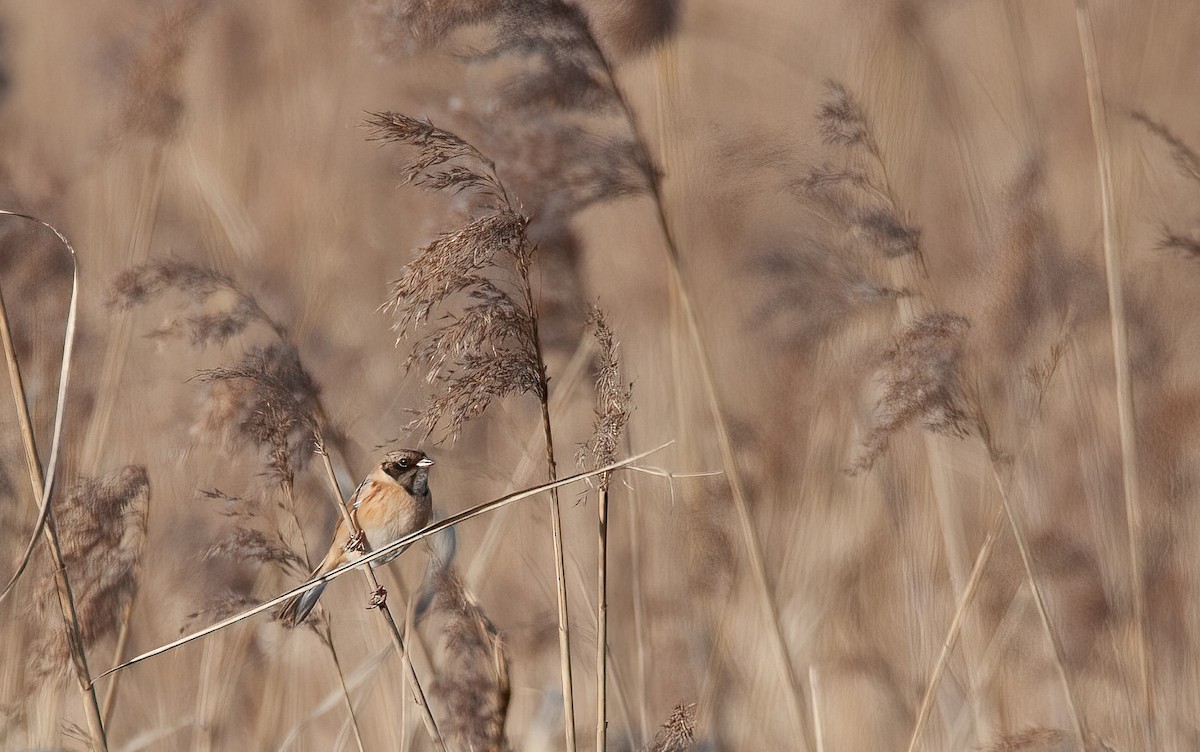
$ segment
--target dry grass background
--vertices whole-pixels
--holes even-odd
[[[906,749],[951,619],[1004,494],[1021,531],[1058,648],[1049,639],[1010,527],[1001,527],[922,735],[920,749],[1074,750],[1076,716],[1089,750],[1182,750],[1200,747],[1196,474],[1200,177],[1200,104],[1189,85],[1200,64],[1200,8],[1187,1],[1090,2],[1111,138],[1117,246],[1129,336],[1141,572],[1132,573],[1095,148],[1074,3],[1007,0],[692,0],[681,3],[583,2],[663,178],[660,193],[711,365],[796,686],[777,657],[727,477],[619,474],[613,482],[609,534],[609,748],[887,750]],[[229,503],[201,493],[212,488],[243,499],[295,546],[291,509],[313,554],[335,523],[318,463],[299,469],[288,501],[264,452],[231,436],[219,385],[191,378],[200,370],[230,366],[279,335],[258,319],[224,342],[146,335],[176,320],[188,303],[176,294],[129,309],[108,304],[113,280],[138,262],[177,259],[225,274],[283,329],[315,381],[352,485],[383,446],[416,442],[403,428],[428,393],[378,307],[417,248],[464,216],[465,202],[399,187],[406,151],[368,141],[365,113],[389,110],[429,117],[486,150],[534,218],[539,296],[561,472],[592,429],[588,303],[606,308],[635,401],[624,445],[633,452],[676,440],[651,463],[678,475],[723,470],[720,441],[651,195],[583,200],[609,153],[553,130],[561,112],[505,106],[522,92],[504,85],[522,61],[479,62],[487,25],[459,30],[446,45],[416,45],[395,0],[344,3],[125,0],[85,3],[0,2],[0,207],[34,214],[64,231],[81,255],[82,311],[56,507],[70,573],[95,596],[83,616],[92,673],[113,665],[123,607],[132,603],[126,658],[214,619],[210,609],[275,594],[300,581],[254,558],[211,556],[231,530]],[[492,695],[474,698],[498,634],[510,661],[506,741],[520,750],[563,748],[554,574],[546,504],[531,501],[464,524],[456,540],[460,577],[438,591],[439,615],[418,627],[414,662],[444,732],[487,722]],[[112,749],[327,749],[354,746],[336,676],[317,635],[260,618],[124,671],[107,726]],[[0,747],[86,748],[86,725],[58,646],[44,554],[0,610]],[[45,459],[71,269],[47,234],[4,220],[0,276]],[[429,749],[399,663],[356,586],[344,579],[325,594],[334,643],[365,749]],[[434,503],[448,514],[545,478],[535,402],[511,396],[466,426],[458,442],[432,446]],[[562,506],[580,748],[590,748],[594,722],[596,495],[567,490]],[[0,550],[15,563],[34,520],[14,410],[2,422]],[[842,82],[867,116],[871,139],[829,139],[827,78]],[[398,616],[425,569],[420,546],[381,572]],[[572,113],[594,136],[624,136],[621,112]],[[225,288],[197,305],[213,313],[238,300]],[[695,743],[683,734],[678,704],[694,704]],[[1145,712],[1141,645],[1145,643],[1153,714]],[[455,2],[426,13],[470,12],[489,3]]]

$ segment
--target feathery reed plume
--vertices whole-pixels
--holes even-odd
[[[630,402],[632,394],[632,384],[622,381],[618,345],[603,309],[594,305],[589,308],[588,324],[598,345],[595,384],[596,402],[592,436],[578,449],[576,459],[580,467],[600,467],[611,463],[615,460],[617,447],[630,416]],[[603,489],[608,489],[609,475],[600,476],[599,486]]]
[[[70,578],[83,641],[88,648],[118,629],[125,609],[134,599],[146,536],[145,522],[150,493],[149,479],[144,468],[132,465],[104,478],[80,479],[55,507],[55,522],[61,543],[63,560]],[[34,678],[65,675],[69,661],[67,636],[60,625],[43,629],[30,656],[30,671]],[[47,612],[53,602],[56,585],[53,576],[47,575],[39,584],[35,601],[39,613],[49,622],[53,620]]]
[[[837,243],[822,238],[812,240],[810,246],[797,248],[775,247],[753,256],[749,264],[749,271],[753,276],[755,285],[762,289],[761,301],[746,318],[757,329],[766,331],[783,344],[800,349],[831,336],[853,321],[854,315],[865,310],[870,306],[889,302],[909,293],[884,286],[869,279],[865,272],[841,251]]]
[[[247,349],[238,364],[201,371],[196,378],[211,385],[204,428],[211,435],[225,434],[230,444],[259,448],[266,453],[267,468],[288,497],[290,511],[295,516],[293,495],[296,471],[304,467],[311,454],[312,441],[323,420],[319,386],[302,365],[296,346],[282,340]]]
[[[220,346],[244,332],[254,323],[266,324],[281,338],[285,338],[287,332],[261,309],[254,297],[240,287],[229,277],[215,270],[179,260],[149,261],[124,271],[113,281],[108,298],[108,306],[123,311],[155,302],[169,292],[182,294],[190,305],[190,310],[173,318],[149,335],[157,338],[188,337],[192,346],[202,348],[212,344]]]
[[[159,141],[168,140],[178,132],[185,110],[181,88],[182,68],[193,34],[194,27],[208,5],[208,0],[180,0],[175,7],[163,13],[145,41],[137,51],[125,75],[126,83],[120,99],[120,108],[116,125],[117,133],[149,138]]]
[[[694,748],[695,738],[695,704],[680,703],[675,706],[667,721],[663,724],[652,743],[643,748],[642,752],[688,752]]]
[[[838,149],[839,163],[812,167],[807,174],[793,183],[793,191],[813,205],[815,214],[848,227],[851,243],[887,259],[912,255],[921,260],[920,232],[905,219],[890,181],[885,160],[865,109],[849,89],[836,81],[826,81],[826,97],[816,117],[825,143]]]
[[[1140,112],[1134,112],[1131,116],[1151,133],[1159,138],[1169,149],[1172,163],[1181,175],[1200,187],[1200,156],[1164,124],[1154,120]],[[1181,232],[1164,225],[1157,246],[1158,250],[1173,250],[1181,253],[1187,258],[1200,259],[1200,225]]]
[[[504,732],[510,696],[509,656],[502,637],[478,603],[466,589],[458,575],[449,569],[443,569],[437,577],[431,606],[433,614],[439,618],[445,657],[432,688],[446,712],[441,727],[447,735],[468,749],[484,752],[502,752],[507,749]]]
[[[593,467],[605,466],[615,461],[617,445],[630,414],[631,385],[622,381],[616,340],[602,309],[594,305],[589,310],[588,322],[598,346],[598,364],[595,388],[596,396],[595,417],[592,436],[576,453],[579,466],[586,466],[590,457]],[[599,476],[598,487],[597,637],[596,659],[597,681],[596,750],[606,750],[607,716],[607,607],[609,488],[610,476],[606,473]]]
[[[1041,727],[1026,728],[1018,733],[1006,735],[997,739],[987,747],[986,752],[1054,752],[1074,749],[1073,744],[1067,734],[1057,729]]]
[[[1143,112],[1135,111],[1130,115],[1151,133],[1159,138],[1169,149],[1172,162],[1179,173],[1193,182],[1200,186],[1200,156],[1169,128],[1163,123],[1152,118]]]
[[[891,436],[906,425],[918,420],[925,429],[938,434],[960,438],[966,435],[972,423],[963,402],[963,387],[959,370],[965,338],[971,324],[964,316],[939,310],[924,315],[905,329],[885,352],[878,376],[884,391],[875,408],[875,425],[863,441],[863,450],[851,469],[853,473],[869,470],[886,449]]]
[[[200,371],[196,378],[209,386],[207,414],[201,428],[202,435],[222,437],[231,447],[255,449],[263,454],[266,468],[282,495],[283,520],[277,515],[255,527],[250,521],[256,517],[256,504],[215,490],[203,495],[226,501],[226,513],[240,521],[227,538],[209,549],[208,555],[225,557],[257,565],[272,565],[288,578],[305,577],[312,568],[302,525],[296,507],[295,488],[297,473],[305,467],[316,439],[330,433],[316,381],[305,368],[287,330],[260,307],[255,298],[226,276],[211,269],[177,261],[149,262],[119,274],[110,291],[109,306],[126,309],[151,303],[171,291],[184,295],[189,305],[152,336],[188,338],[193,347],[202,349],[211,344],[222,345],[259,323],[273,336],[267,344],[247,347],[236,364]],[[314,624],[314,630],[328,649],[343,690],[346,686],[328,622]],[[364,746],[349,696],[343,692],[350,720],[359,747]]]
[[[454,439],[466,421],[481,414],[494,399],[531,392],[538,400],[545,444],[547,475],[552,482],[557,476],[549,403],[548,375],[539,334],[539,318],[530,276],[536,248],[525,232],[530,222],[499,178],[493,162],[461,138],[426,121],[391,112],[374,114],[367,120],[376,139],[415,146],[418,156],[407,167],[408,180],[435,190],[457,192],[469,189],[479,205],[478,216],[456,231],[446,232],[422,248],[394,283],[384,308],[391,312],[399,339],[427,323],[433,310],[449,308],[465,296],[459,311],[442,319],[447,322],[418,338],[404,366],[426,368],[426,381],[442,385],[409,427],[428,437],[440,425]],[[550,508],[556,580],[566,748],[575,750],[574,702],[569,647],[569,620],[558,488],[552,488]],[[505,271],[516,278],[515,285],[503,281]]]

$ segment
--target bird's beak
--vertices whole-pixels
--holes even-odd
[[[433,460],[426,457],[417,462],[416,465],[418,467],[429,467],[435,464]]]

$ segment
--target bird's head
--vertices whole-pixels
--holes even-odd
[[[420,450],[406,449],[386,453],[379,467],[380,471],[410,492],[417,495],[423,495],[428,490],[428,469],[435,463]]]

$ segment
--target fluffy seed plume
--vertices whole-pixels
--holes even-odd
[[[440,425],[453,439],[465,422],[483,413],[493,400],[529,391],[541,396],[542,384],[533,298],[528,277],[535,250],[526,233],[529,220],[514,202],[497,176],[492,161],[456,135],[424,121],[394,113],[380,113],[368,120],[377,139],[414,146],[419,151],[405,171],[413,182],[438,191],[471,191],[483,200],[482,213],[462,227],[442,234],[422,248],[394,283],[385,308],[391,312],[399,339],[428,323],[434,311],[445,313],[436,325],[418,339],[405,363],[406,370],[420,369],[437,390],[409,428],[428,438]],[[503,281],[515,275],[519,282],[514,286]]]
[[[1146,114],[1139,112],[1134,112],[1131,116],[1151,133],[1160,139],[1169,149],[1172,161],[1179,173],[1200,185],[1200,156],[1164,124],[1151,118]]]
[[[214,270],[177,260],[148,262],[129,269],[118,276],[111,286],[108,301],[109,307],[125,310],[150,304],[172,291],[184,295],[190,305],[150,335],[159,338],[187,336],[193,346],[202,348],[210,344],[223,345],[231,338],[241,334],[254,323],[263,323],[272,327],[281,338],[285,334],[258,305],[255,299],[241,288],[229,277]]]
[[[510,695],[508,651],[500,634],[480,606],[466,589],[458,576],[448,569],[440,575],[433,603],[433,616],[440,618],[446,659],[440,668],[432,690],[445,710],[445,718],[440,721],[443,732],[460,743],[464,748],[484,752],[502,752],[506,747],[504,733]]]
[[[617,342],[602,309],[593,305],[589,312],[588,322],[599,348],[596,378],[596,403],[592,437],[578,449],[576,459],[580,466],[589,465],[599,467],[614,462],[619,439],[630,415],[631,384],[622,381]],[[601,486],[606,488],[610,477],[606,474],[599,477]]]
[[[130,465],[107,477],[80,479],[55,506],[55,523],[58,529],[64,562],[70,578],[84,644],[90,647],[115,630],[126,607],[131,603],[137,588],[142,553],[145,545],[150,486],[146,471],[142,466]],[[52,574],[40,581],[35,605],[47,626],[37,639],[37,645],[30,651],[32,676],[43,677],[65,670],[69,663],[67,636],[57,614],[41,613],[57,606],[56,586]]]
[[[907,424],[918,420],[925,429],[939,434],[957,437],[965,436],[971,422],[964,406],[960,369],[965,338],[971,324],[964,316],[942,311],[933,311],[910,324],[884,354],[878,377],[885,391],[875,406],[875,425],[863,442],[863,449],[851,472],[868,471],[885,450],[892,435]]]
[[[246,350],[236,365],[202,371],[196,376],[199,380],[210,384],[209,408],[204,425],[205,431],[214,435],[224,435],[233,446],[246,445],[264,450],[268,469],[278,482],[289,485],[293,483],[297,469],[302,468],[311,454],[313,436],[324,421],[318,385],[302,365],[297,349],[290,342],[281,340]]]
[[[837,147],[836,162],[811,168],[806,175],[793,182],[793,188],[799,196],[810,204],[818,215],[843,226],[852,243],[875,254],[889,259],[911,255],[920,256],[920,232],[905,219],[889,180],[884,157],[864,107],[848,88],[839,82],[827,81],[825,97],[816,117],[825,144]]]
[[[681,703],[676,705],[667,721],[663,724],[652,743],[643,748],[642,752],[688,752],[694,748],[695,736],[695,704],[687,704]]]

